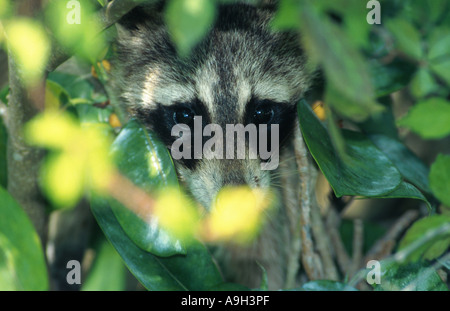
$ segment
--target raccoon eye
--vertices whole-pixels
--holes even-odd
[[[272,120],[274,116],[274,109],[269,105],[265,104],[258,107],[257,108],[254,113],[253,118],[255,124],[269,124]]]
[[[192,109],[185,107],[184,107],[177,109],[173,114],[173,119],[176,124],[182,124],[191,125],[192,121],[193,123],[195,113],[194,112]]]

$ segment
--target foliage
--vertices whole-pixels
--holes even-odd
[[[420,259],[432,260],[440,257],[444,253],[446,252],[450,245],[450,235],[447,228],[450,226],[450,217],[446,215],[433,215],[415,222],[413,226],[408,231],[400,242],[399,245],[399,251],[405,250],[420,239],[429,237],[429,242],[422,245],[408,254],[407,259],[413,261],[417,261]]]
[[[10,52],[14,54],[17,61],[21,64],[22,68],[21,74],[23,80],[31,84],[35,83],[37,79],[41,76],[44,70],[44,67],[50,55],[50,51],[49,40],[46,33],[41,24],[35,21],[27,19],[18,19],[9,22],[5,26],[5,35],[8,40]],[[32,45],[33,49],[28,48]]]
[[[84,186],[97,191],[104,192],[108,186],[109,181],[112,177],[114,165],[110,162],[108,137],[104,135],[102,124],[80,126],[76,120],[67,115],[50,110],[30,121],[25,128],[25,136],[30,144],[51,149],[56,151],[49,154],[47,161],[42,167],[42,187],[55,206],[74,206],[83,194]]]
[[[41,245],[33,226],[25,213],[20,206],[4,189],[0,187],[0,212],[2,216],[0,222],[0,290],[47,290],[49,285],[46,269],[46,265]]]
[[[118,291],[126,289],[125,284],[125,267],[120,257],[117,253],[114,248],[106,239],[101,239],[103,240],[98,242],[98,253],[94,263],[88,276],[82,287],[82,291]]]
[[[172,38],[177,44],[177,48],[180,55],[187,56],[190,52],[191,48],[203,38],[214,20],[216,7],[213,1],[205,0],[174,0],[169,2],[169,4],[166,10],[166,19]],[[181,15],[180,12],[184,12]]]
[[[438,212],[450,206],[450,157],[440,153],[430,168],[406,145],[401,134],[410,130],[424,141],[448,138],[450,119],[450,2],[443,0],[426,1],[400,0],[381,1],[382,25],[368,25],[366,3],[360,0],[312,1],[281,0],[273,24],[273,29],[298,31],[313,70],[321,69],[325,83],[323,118],[318,119],[304,99],[297,106],[300,127],[309,151],[337,197],[348,196],[377,199],[398,198],[418,200],[426,206],[429,216],[415,222],[402,238],[394,255],[382,262],[383,282],[376,290],[447,290],[431,264],[448,254],[450,242],[449,217]],[[72,208],[83,196],[89,199],[92,212],[104,234],[130,271],[145,288],[151,290],[244,290],[242,285],[225,283],[202,238],[220,240],[239,237],[243,241],[255,235],[261,222],[260,217],[267,206],[244,190],[221,193],[230,200],[205,219],[180,192],[172,158],[156,135],[133,120],[123,125],[118,121],[121,114],[108,89],[109,81],[110,31],[97,35],[101,26],[95,20],[95,12],[105,5],[104,1],[82,1],[84,23],[71,25],[60,19],[68,9],[54,0],[44,11],[44,21],[28,18],[15,19],[12,1],[0,0],[0,40],[13,54],[21,69],[27,85],[33,87],[42,74],[50,56],[51,47],[47,30],[51,31],[57,43],[76,56],[82,67],[87,67],[83,74],[73,74],[58,70],[49,74],[46,83],[46,112],[27,123],[24,132],[30,144],[50,150],[42,167],[40,184],[54,211],[58,208]],[[0,290],[48,290],[47,269],[37,236],[26,214],[4,189],[0,188]],[[179,55],[188,57],[191,50],[207,33],[215,18],[218,1],[170,0],[164,14]],[[84,289],[124,289],[123,268],[110,244],[103,245]],[[299,290],[355,290],[344,276],[341,282],[325,280],[306,282]],[[0,119],[0,186],[7,187],[6,131],[5,120]],[[394,111],[391,95],[398,91],[406,92],[413,99],[406,114],[400,117]],[[120,187],[129,187],[145,204],[129,203],[120,193]],[[223,220],[238,207],[246,215],[243,223],[236,219]],[[105,280],[109,266],[122,274],[111,282]],[[0,92],[0,101],[7,107],[7,88]],[[336,120],[345,120],[346,128],[339,127]],[[260,289],[268,289],[266,279]]]
[[[382,268],[383,282],[374,285],[375,290],[380,291],[397,291],[401,290],[430,291],[447,291],[448,289],[436,272],[436,270],[422,263],[410,263],[402,265],[391,262],[382,263]]]

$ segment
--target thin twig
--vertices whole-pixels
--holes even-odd
[[[450,222],[431,230],[428,230],[421,238],[416,240],[412,243],[394,255],[394,259],[401,264],[403,262],[422,246],[435,239],[438,237],[450,236]]]
[[[446,283],[448,278],[448,274],[445,272],[443,268],[445,268],[448,270],[450,270],[449,263],[450,265],[450,252],[447,252],[446,254],[441,257],[433,264],[433,268],[437,271],[438,274],[441,278],[444,283]]]
[[[311,213],[312,227],[314,238],[318,253],[319,253],[323,263],[324,274],[324,278],[328,280],[338,280],[338,273],[336,265],[333,258],[330,238],[327,234],[322,217],[320,213],[320,210],[313,193],[311,193],[312,203]],[[311,172],[311,182],[315,182],[317,174],[317,172]]]
[[[384,263],[395,262],[399,264],[403,263],[415,252],[428,243],[439,238],[444,238],[450,236],[450,223],[447,223],[436,228],[429,230],[421,237],[400,251],[393,255],[383,260]],[[350,286],[356,286],[360,282],[366,277],[367,273],[365,269],[361,269],[349,283]],[[437,267],[441,267],[446,260],[450,259],[447,253],[440,262],[433,265],[433,268]]]
[[[299,173],[300,185],[300,219],[301,227],[302,249],[302,263],[309,279],[314,280],[322,278],[324,274],[323,269],[323,265],[318,254],[315,253],[312,235],[311,206],[312,206],[311,195],[311,187],[314,187],[311,183],[310,169],[311,169],[308,157],[307,148],[301,134],[299,125],[296,123],[296,132],[294,144],[295,146],[295,155]]]
[[[338,265],[343,275],[348,275],[348,270],[350,266],[350,257],[345,247],[338,229],[340,224],[340,219],[335,209],[331,206],[328,210],[327,220],[327,224],[328,234],[331,240],[332,246],[335,252]]]
[[[416,210],[409,210],[402,215],[381,239],[377,241],[374,245],[367,253],[365,257],[364,262],[368,262],[370,260],[378,260],[390,255],[396,244],[396,242],[400,236],[419,216],[419,212]]]
[[[349,271],[349,277],[351,277],[357,272],[360,267],[362,261],[363,255],[363,223],[361,219],[355,219],[353,222],[353,241],[352,246],[353,244],[352,262]]]

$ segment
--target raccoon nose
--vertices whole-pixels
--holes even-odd
[[[229,186],[240,186],[247,185],[247,183],[243,175],[241,174],[233,173],[231,174],[227,174],[224,176],[223,183],[222,187]]]
[[[237,163],[227,163],[227,168],[223,171],[222,186],[222,187],[229,186],[240,186],[247,185],[246,178],[245,180],[244,172]]]

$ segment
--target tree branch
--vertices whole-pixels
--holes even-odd
[[[47,228],[48,218],[46,214],[46,204],[42,196],[37,183],[39,172],[39,165],[43,158],[43,151],[29,146],[25,143],[22,131],[23,125],[36,115],[39,111],[43,110],[45,101],[45,77],[41,77],[41,80],[30,87],[26,85],[20,75],[21,71],[11,51],[8,51],[8,63],[10,95],[7,110],[6,126],[8,131],[7,152],[7,187],[10,194],[15,198],[25,211],[30,218],[40,238],[43,245],[45,245],[47,234]],[[40,1],[24,0],[17,4],[19,14],[31,17],[39,11],[40,5]]]
[[[44,155],[43,151],[29,146],[25,143],[22,133],[23,125],[45,108],[45,83],[46,75],[32,88],[27,87],[20,77],[20,69],[10,51],[8,54],[10,97],[8,108],[8,121],[6,125],[8,130],[7,158],[8,164],[8,190],[15,199],[20,203],[31,219],[44,246],[46,242],[48,219],[45,201],[42,197],[38,185],[39,167]],[[110,2],[97,13],[96,17],[102,26],[101,30],[108,28],[125,14],[145,0],[115,0]],[[71,56],[57,43],[53,42],[51,56],[46,68],[47,73],[52,71]],[[32,17],[40,13],[41,1],[23,0],[18,3],[18,10],[19,14]]]
[[[43,244],[45,244],[46,239],[47,225],[46,205],[41,195],[37,182],[39,174],[39,165],[43,158],[43,151],[29,146],[25,143],[22,133],[23,125],[27,122],[43,109],[45,92],[45,80],[40,81],[32,90],[26,87],[19,75],[19,70],[13,56],[9,52],[9,76],[10,96],[7,113],[8,115],[6,126],[8,131],[7,152],[8,174],[7,173],[8,185],[8,191],[19,203],[30,217]]]

